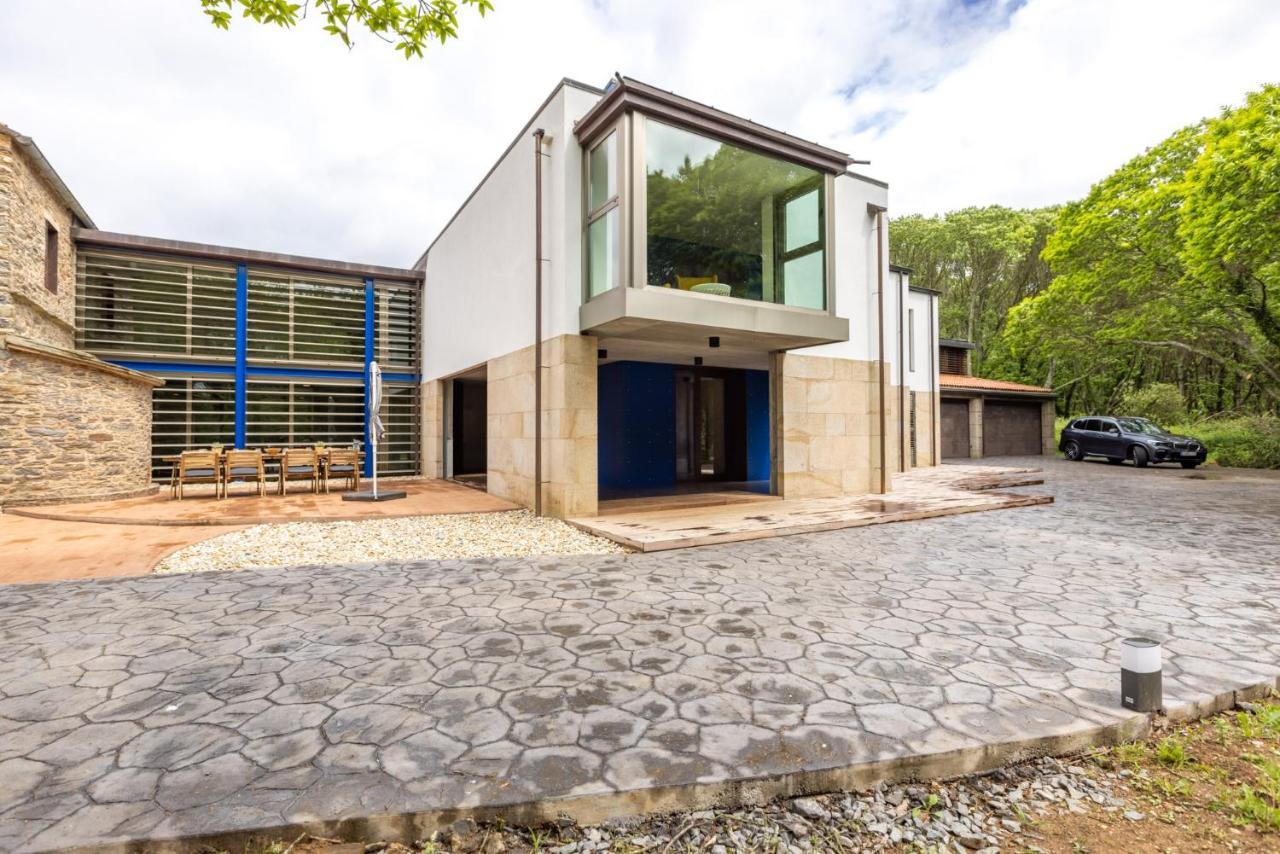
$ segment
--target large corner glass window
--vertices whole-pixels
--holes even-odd
[[[587,281],[588,299],[613,288],[618,285],[619,210],[617,172],[617,132],[612,132],[589,151],[587,170]]]
[[[826,308],[824,176],[821,172],[660,123],[646,118],[645,133],[647,284],[654,286],[822,310]]]

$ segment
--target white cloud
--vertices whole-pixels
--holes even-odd
[[[869,172],[892,181],[895,212],[997,202],[1036,204],[1069,198],[1138,149],[1257,86],[1273,68],[1278,24],[1268,2],[1196,4],[1033,1],[1010,16],[1017,0],[881,0],[812,2],[645,0],[500,0],[489,18],[466,17],[461,40],[431,51],[425,61],[406,62],[369,36],[350,52],[312,26],[288,33],[235,20],[229,33],[212,29],[191,0],[7,0],[0,24],[0,120],[34,137],[101,226],[112,230],[400,265],[414,260],[561,76],[602,84],[615,70],[872,160]]]
[[[1015,14],[1010,25],[932,88],[915,92],[885,86],[854,99],[849,107],[859,114],[890,104],[904,117],[886,131],[856,134],[846,143],[855,151],[870,152],[873,172],[890,181],[893,211],[933,213],[970,205],[1000,203],[1016,206],[1036,206],[1076,199],[1118,166],[1177,129],[1212,114],[1265,83],[1280,81],[1280,8],[1268,0],[1224,0],[1210,4],[1161,0],[1034,0]]]

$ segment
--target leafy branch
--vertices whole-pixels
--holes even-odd
[[[229,29],[234,13],[240,10],[242,17],[264,24],[274,25],[289,29],[306,19],[314,1],[314,8],[324,22],[323,30],[340,39],[349,49],[353,46],[352,26],[362,27],[400,52],[407,58],[421,58],[431,42],[444,43],[459,36],[459,7],[472,6],[482,17],[493,8],[491,0],[347,0],[306,0],[297,3],[286,0],[200,0],[203,10],[216,28]]]

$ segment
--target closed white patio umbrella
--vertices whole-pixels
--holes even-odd
[[[343,500],[364,501],[380,501],[404,498],[407,493],[398,490],[379,492],[377,468],[378,462],[378,450],[386,435],[386,431],[380,416],[382,401],[382,374],[377,362],[373,360],[370,364],[368,380],[369,386],[369,407],[366,415],[369,441],[367,451],[371,455],[372,473],[372,490],[342,494]]]

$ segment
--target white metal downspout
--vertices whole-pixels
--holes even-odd
[[[877,364],[878,376],[877,380],[879,404],[880,458],[880,494],[888,493],[887,452],[887,428],[885,378],[884,311],[884,263],[883,218],[887,208],[869,203],[867,207],[868,213],[875,218],[875,230],[877,245],[877,293],[878,357]]]

